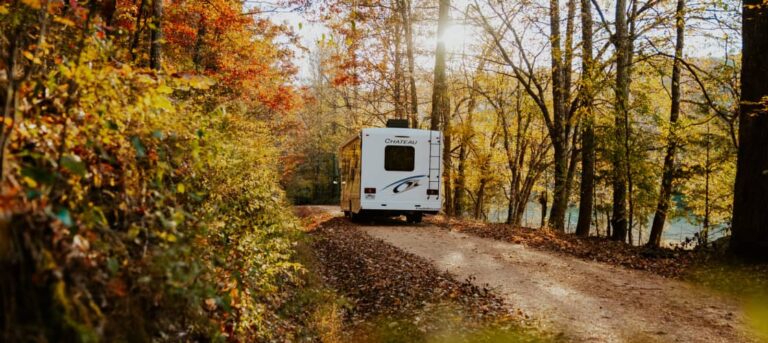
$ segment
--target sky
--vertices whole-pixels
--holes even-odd
[[[316,45],[317,41],[330,34],[329,30],[321,23],[313,22],[309,16],[301,11],[276,10],[275,12],[267,14],[273,22],[287,24],[300,38],[302,45],[311,51]],[[444,38],[449,54],[473,53],[473,44],[477,39],[477,28],[455,23],[449,27]],[[690,30],[686,38],[687,42],[686,56],[695,57],[715,56],[720,57],[724,56],[725,47],[716,40],[704,37],[700,34],[692,34]],[[299,69],[298,80],[302,81],[308,79],[310,75],[310,52],[293,47],[296,55],[294,62]],[[434,61],[430,58],[423,57],[417,60],[417,67],[421,69],[431,68]],[[434,45],[436,37],[415,37],[417,45]],[[453,4],[455,17],[456,8],[465,8],[470,0],[455,0]],[[612,20],[610,11],[606,13],[606,20]],[[610,4],[603,3],[603,9],[610,8]],[[266,4],[274,4],[276,0],[267,0]],[[738,46],[739,42],[733,41],[731,47]]]
[[[321,23],[313,22],[308,14],[298,11],[291,12],[282,12],[270,13],[269,17],[273,22],[285,24],[291,27],[296,34],[301,38],[301,42],[303,46],[311,50],[316,46],[316,42],[323,38],[324,35],[330,35],[330,31]],[[462,48],[468,45],[475,40],[470,29],[463,25],[454,24],[450,26],[446,33],[444,38],[449,52],[460,52]],[[296,55],[295,63],[299,68],[299,79],[307,79],[310,75],[310,53],[299,49],[294,48]],[[429,45],[435,45],[435,37],[415,37],[416,44]],[[430,68],[435,61],[422,59],[417,62],[421,68]]]

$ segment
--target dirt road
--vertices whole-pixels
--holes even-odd
[[[429,260],[439,269],[454,274],[458,280],[472,277],[477,284],[487,284],[510,304],[536,319],[544,330],[564,334],[568,341],[591,342],[748,342],[742,312],[737,302],[713,294],[680,281],[665,279],[655,275],[537,250],[520,245],[480,238],[427,225],[411,226],[359,226],[363,231],[401,249]]]

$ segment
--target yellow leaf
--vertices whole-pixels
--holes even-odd
[[[173,91],[174,90],[170,87],[166,85],[162,85],[157,89],[159,93],[164,94],[171,94]]]
[[[34,9],[40,9],[41,7],[41,1],[39,0],[22,0],[22,3]]]
[[[170,112],[174,110],[173,104],[171,102],[167,97],[161,96],[163,97],[156,97],[154,100],[154,105],[161,109],[163,109]]]
[[[182,195],[185,191],[185,185],[182,183],[178,183],[176,187],[178,193],[182,193]]]
[[[28,185],[29,187],[33,188],[37,187],[37,182],[33,179],[29,177],[24,177],[23,179],[24,183]]]
[[[177,237],[174,235],[175,234],[162,232],[158,234],[159,237],[165,241],[172,243],[177,241]]]
[[[74,26],[75,24],[74,22],[68,19],[63,17],[55,16],[53,20],[55,22],[62,24],[66,26]]]
[[[34,55],[31,52],[27,51],[22,51],[22,55],[26,58],[31,61],[35,59]]]
[[[8,14],[9,13],[8,9],[8,5],[6,4],[2,5],[0,5],[0,15]]]
[[[131,240],[136,238],[139,234],[142,228],[136,225],[131,225],[127,233],[128,236]]]
[[[215,83],[213,80],[205,76],[193,75],[188,78],[189,85],[193,88],[202,90],[206,90]]]

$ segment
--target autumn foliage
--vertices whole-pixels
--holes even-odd
[[[0,204],[0,280],[1,296],[0,341],[119,341],[237,340],[241,337],[272,339],[290,336],[295,327],[276,312],[290,296],[300,266],[292,262],[293,216],[285,210],[275,162],[280,154],[269,144],[271,128],[302,103],[289,81],[296,69],[290,64],[291,51],[277,43],[278,38],[294,39],[286,28],[244,13],[242,2],[235,1],[165,1],[159,16],[151,0],[85,1],[25,0],[0,2],[0,86],[2,90],[2,178]],[[162,63],[160,69],[150,69],[151,50],[159,48]],[[150,32],[162,27],[162,39],[152,42]]]

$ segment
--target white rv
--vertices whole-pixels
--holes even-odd
[[[437,214],[441,209],[441,193],[442,151],[441,132],[435,131],[404,128],[387,127],[362,129],[361,133],[347,141],[340,149],[341,202],[340,206],[346,215],[354,219],[366,216],[394,216],[405,215],[409,222],[420,222],[424,214]]]

